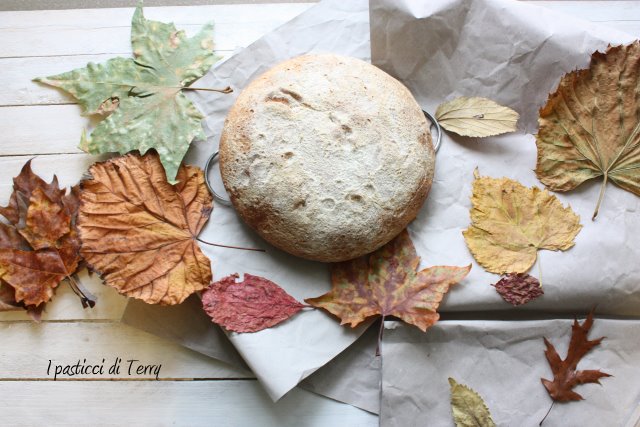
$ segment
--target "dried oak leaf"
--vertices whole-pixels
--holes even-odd
[[[538,153],[536,173],[541,182],[554,191],[570,191],[588,179],[604,176],[593,218],[597,216],[607,182],[611,181],[627,191],[640,196],[640,99],[637,94],[640,89],[640,42],[636,41],[628,45],[611,47],[604,53],[598,52],[593,53],[589,69],[577,70],[567,74],[562,78],[556,91],[550,95],[546,105],[540,110],[539,129],[536,139]]]
[[[499,274],[514,273],[525,273],[535,263],[538,249],[559,250],[566,250],[574,246],[574,239],[582,227],[579,222],[579,216],[574,213],[570,207],[564,207],[555,196],[536,187],[528,188],[516,181],[506,178],[496,179],[488,177],[480,177],[476,169],[471,199],[472,207],[470,212],[472,223],[463,233],[467,245],[477,262],[490,272]]]
[[[546,347],[545,355],[553,373],[554,377],[553,381],[545,379],[540,379],[554,401],[561,402],[583,400],[583,396],[571,390],[579,384],[592,383],[596,383],[600,384],[599,379],[610,375],[599,370],[576,370],[579,362],[591,349],[600,344],[604,337],[593,340],[588,340],[587,336],[593,323],[593,311],[591,311],[585,321],[580,325],[576,318],[572,326],[572,334],[566,358],[562,360],[552,344],[545,337],[544,340]]]
[[[68,195],[65,189],[60,189],[55,175],[52,183],[46,183],[31,170],[31,161],[28,161],[14,180],[13,190],[8,206],[0,208],[0,215],[4,216],[9,224],[0,222],[0,279],[14,290],[14,301],[33,311],[38,306],[50,300],[56,287],[78,269],[80,258],[79,252],[80,244],[75,226],[77,214],[77,188],[72,189]],[[5,302],[12,303],[9,298]]]
[[[213,52],[212,25],[206,25],[200,33],[188,39],[183,31],[177,31],[174,25],[145,19],[140,5],[133,14],[131,36],[134,58],[113,58],[102,64],[90,63],[85,67],[58,75],[34,80],[63,89],[77,99],[85,115],[99,114],[108,116],[96,126],[89,139],[84,134],[79,148],[92,154],[115,152],[123,154],[137,149],[143,154],[153,147],[158,152],[169,182],[175,183],[177,171],[192,139],[205,139],[201,124],[203,116],[183,93],[193,82],[203,76],[219,58]]]
[[[203,292],[202,299],[204,309],[214,322],[231,331],[240,332],[256,332],[276,325],[286,320],[301,310],[304,306],[288,294],[275,283],[262,277],[244,273],[244,281],[238,282],[239,274],[233,274],[211,284],[208,289]]]
[[[489,410],[481,396],[472,389],[465,385],[457,383],[453,378],[449,378],[452,413],[456,427],[496,427]]]
[[[449,290],[451,286],[461,281],[468,273],[471,267],[436,266],[417,271],[420,261],[408,232],[404,230],[394,239],[373,253],[349,261],[332,264],[331,269],[332,290],[322,296],[304,300],[310,305],[327,310],[341,319],[341,324],[349,324],[354,327],[373,315],[394,316],[424,331],[438,321],[439,315],[436,311],[443,297]]]
[[[169,305],[178,304],[194,292],[204,289],[211,281],[210,261],[201,251],[196,241],[212,210],[212,198],[205,185],[203,172],[195,166],[182,166],[177,172],[178,184],[172,185],[168,183],[158,156],[151,151],[144,156],[131,154],[93,165],[89,171],[92,178],[82,182],[81,204],[78,223],[82,244],[81,253],[92,269],[100,273],[106,283],[125,295],[143,300],[148,303]]]
[[[544,294],[543,289],[538,279],[528,274],[516,273],[510,273],[498,281],[494,286],[499,295],[506,301],[515,306],[524,304]]]
[[[502,106],[491,100],[479,97],[459,97],[439,105],[436,111],[436,118],[441,126],[445,129],[462,136],[477,137],[485,137],[497,135],[515,131],[519,115],[517,112],[507,107]]]

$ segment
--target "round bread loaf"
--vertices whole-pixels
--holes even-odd
[[[414,219],[428,194],[433,180],[435,155],[427,122],[417,102],[402,84],[376,67],[358,59],[330,54],[302,56],[280,63],[251,82],[242,92],[227,116],[220,142],[220,168],[224,185],[238,214],[267,241],[286,252],[308,259],[329,262],[343,261],[374,251],[392,239]]]

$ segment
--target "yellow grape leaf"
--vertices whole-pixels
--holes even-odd
[[[451,397],[451,404],[454,421],[457,427],[495,427],[495,424],[491,416],[490,412],[482,398],[478,393],[465,385],[457,383],[453,378],[449,378]]]
[[[447,130],[462,136],[477,137],[483,137],[492,136],[515,131],[517,122],[519,118],[519,114],[515,111],[507,107],[502,106],[491,100],[479,97],[460,97],[444,103],[439,106],[436,111],[436,118],[442,127]]]
[[[570,191],[589,179],[603,176],[602,186],[593,217],[597,216],[607,182],[611,181],[622,188],[640,196],[640,99],[638,95],[640,88],[640,42],[636,41],[630,45],[611,47],[604,53],[598,52],[593,53],[589,69],[577,70],[567,74],[561,79],[558,89],[550,95],[546,105],[540,110],[539,129],[536,139],[538,153],[536,173],[541,182],[553,191]]]
[[[582,227],[577,216],[570,207],[566,207],[553,195],[536,187],[528,188],[516,181],[506,178],[495,179],[488,177],[480,177],[476,169],[471,199],[472,207],[470,212],[472,223],[463,233],[467,245],[477,262],[490,272],[499,274],[514,273],[523,273],[529,270],[536,260],[538,249],[546,249],[555,251],[570,249],[574,244],[574,239]]]

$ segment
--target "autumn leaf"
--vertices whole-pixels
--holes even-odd
[[[288,294],[275,283],[265,278],[244,273],[244,281],[238,282],[239,274],[233,274],[211,284],[208,289],[203,292],[202,299],[204,309],[214,322],[222,326],[229,331],[242,332],[256,332],[276,325],[286,320],[301,310],[304,306]]]
[[[516,273],[510,273],[498,281],[494,286],[499,295],[507,302],[515,306],[524,304],[544,294],[543,289],[538,279],[528,274]]]
[[[80,245],[75,226],[77,213],[77,189],[73,189],[68,195],[65,189],[60,189],[56,177],[49,184],[34,174],[28,161],[14,180],[13,190],[7,207],[0,207],[0,215],[4,216],[9,223],[0,223],[0,280],[4,289],[2,300],[4,305],[18,305],[35,312],[35,307],[43,304],[50,300],[61,281],[72,276],[78,268],[80,261],[79,249]],[[14,292],[13,299],[4,285],[10,286]]]
[[[174,25],[144,19],[140,5],[135,11],[132,21],[131,39],[134,58],[113,58],[102,64],[90,63],[85,67],[58,75],[35,80],[64,90],[76,98],[86,115],[98,114],[109,116],[98,124],[89,138],[83,134],[80,148],[92,154],[115,152],[123,154],[136,149],[143,154],[153,148],[158,152],[169,182],[175,183],[177,171],[192,139],[205,139],[201,124],[203,116],[183,93],[194,81],[203,76],[218,59],[213,52],[212,25],[206,25],[200,33],[188,39],[183,31],[177,31]]]
[[[457,427],[495,427],[495,423],[492,419],[490,412],[482,398],[478,393],[465,385],[457,383],[453,378],[449,378],[451,397],[451,404],[454,421]]]
[[[640,41],[635,41],[631,45],[611,47],[604,53],[598,52],[593,53],[589,69],[572,71],[562,78],[556,91],[550,95],[546,105],[540,110],[539,129],[536,139],[538,153],[536,173],[541,182],[553,191],[570,191],[589,179],[603,177],[600,194],[592,218],[596,217],[603,197],[607,182],[611,181],[622,188],[640,196],[640,118],[638,114],[640,99],[637,95],[640,85]]]
[[[404,230],[397,237],[375,252],[353,260],[332,264],[331,269],[332,290],[322,296],[304,300],[310,305],[327,310],[341,319],[341,324],[348,324],[355,327],[369,317],[376,315],[395,316],[415,326],[424,331],[438,321],[439,315],[436,311],[443,297],[451,286],[461,281],[470,271],[471,266],[464,267],[436,266],[417,271],[420,261],[408,232]]]
[[[569,250],[574,244],[574,239],[582,227],[579,222],[579,217],[568,207],[564,207],[555,196],[536,187],[528,188],[516,181],[506,178],[496,179],[488,177],[480,177],[476,169],[471,199],[472,207],[470,212],[472,223],[463,233],[467,245],[477,262],[490,272],[499,274],[527,272],[536,261],[538,249],[556,250]]]
[[[436,118],[441,126],[445,129],[462,136],[477,137],[487,137],[515,131],[519,115],[517,112],[507,107],[502,106],[491,100],[479,97],[460,97],[439,105],[436,111]]]
[[[577,385],[591,383],[600,384],[599,379],[612,376],[599,370],[577,370],[577,366],[581,359],[592,349],[600,344],[604,337],[593,340],[587,338],[594,321],[592,309],[585,321],[581,325],[575,318],[572,327],[572,333],[566,358],[562,360],[553,345],[544,337],[544,342],[546,346],[545,355],[554,376],[553,381],[541,378],[543,384],[553,401],[551,406],[540,423],[541,425],[549,414],[555,402],[564,402],[584,400],[582,396],[573,390]]]
[[[564,402],[571,401],[583,400],[582,396],[572,390],[579,384],[592,383],[599,383],[599,379],[610,375],[599,370],[576,370],[579,362],[589,351],[600,344],[604,337],[593,340],[588,340],[587,336],[593,324],[593,311],[591,311],[585,321],[581,325],[575,318],[572,328],[572,333],[566,358],[562,360],[552,344],[545,337],[544,340],[546,347],[545,355],[550,366],[554,376],[553,381],[545,379],[540,379],[554,401]]]
[[[212,198],[205,185],[203,172],[195,166],[183,166],[177,171],[178,184],[172,185],[168,183],[158,156],[154,152],[143,156],[131,154],[93,165],[89,171],[92,178],[82,182],[81,204],[78,223],[82,244],[81,253],[92,269],[100,273],[106,283],[122,294],[149,302],[169,305],[178,304],[194,292],[204,289],[211,281],[210,261],[201,251],[196,241],[212,210]]]
[[[0,280],[0,312],[5,311],[21,310],[22,308],[19,303],[15,300],[15,291],[11,286]]]

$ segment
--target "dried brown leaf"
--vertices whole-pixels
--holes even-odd
[[[550,95],[546,105],[540,110],[539,129],[536,139],[538,151],[536,173],[541,182],[554,191],[570,191],[589,179],[603,176],[600,194],[593,217],[597,216],[607,182],[611,181],[622,188],[640,196],[640,99],[637,94],[640,89],[640,42],[636,41],[628,45],[611,47],[605,53],[593,52],[589,68],[568,73],[562,78],[556,91]]]
[[[546,348],[545,355],[550,366],[554,376],[553,381],[545,379],[540,379],[554,401],[564,402],[569,401],[583,400],[582,396],[574,391],[573,388],[580,384],[591,383],[596,383],[600,384],[599,379],[610,375],[599,370],[576,370],[579,362],[589,351],[600,344],[604,337],[589,341],[587,337],[594,320],[592,310],[589,314],[586,320],[580,325],[576,318],[572,326],[572,334],[566,358],[563,361],[558,354],[554,346],[544,337]]]
[[[442,299],[452,286],[466,277],[471,267],[436,266],[417,271],[420,261],[408,232],[405,230],[393,240],[371,254],[349,261],[333,264],[331,268],[332,290],[322,296],[304,300],[309,304],[315,307],[323,308],[341,319],[341,324],[349,324],[354,327],[373,315],[394,316],[424,331],[438,321],[439,315],[436,311]]]
[[[51,299],[55,288],[78,269],[80,260],[79,249],[80,245],[75,226],[77,211],[75,202],[76,190],[72,190],[70,194],[66,194],[66,190],[59,188],[55,176],[51,183],[47,183],[34,174],[28,161],[14,181],[14,187],[8,206],[0,208],[0,214],[4,216],[10,224],[0,223],[0,279],[15,290],[14,300],[22,306],[32,306],[31,311],[36,310],[35,306],[39,306]]]
[[[91,179],[83,181],[78,225],[82,241],[82,254],[89,265],[101,275],[107,284],[125,295],[143,300],[148,303],[157,303],[169,305],[180,303],[194,292],[204,289],[211,281],[210,261],[202,252],[197,243],[197,236],[209,218],[212,208],[212,198],[206,187],[202,170],[193,166],[182,166],[177,173],[178,184],[172,185],[167,182],[165,172],[157,155],[151,152],[143,156],[131,154],[105,162],[95,164],[90,168]]]

